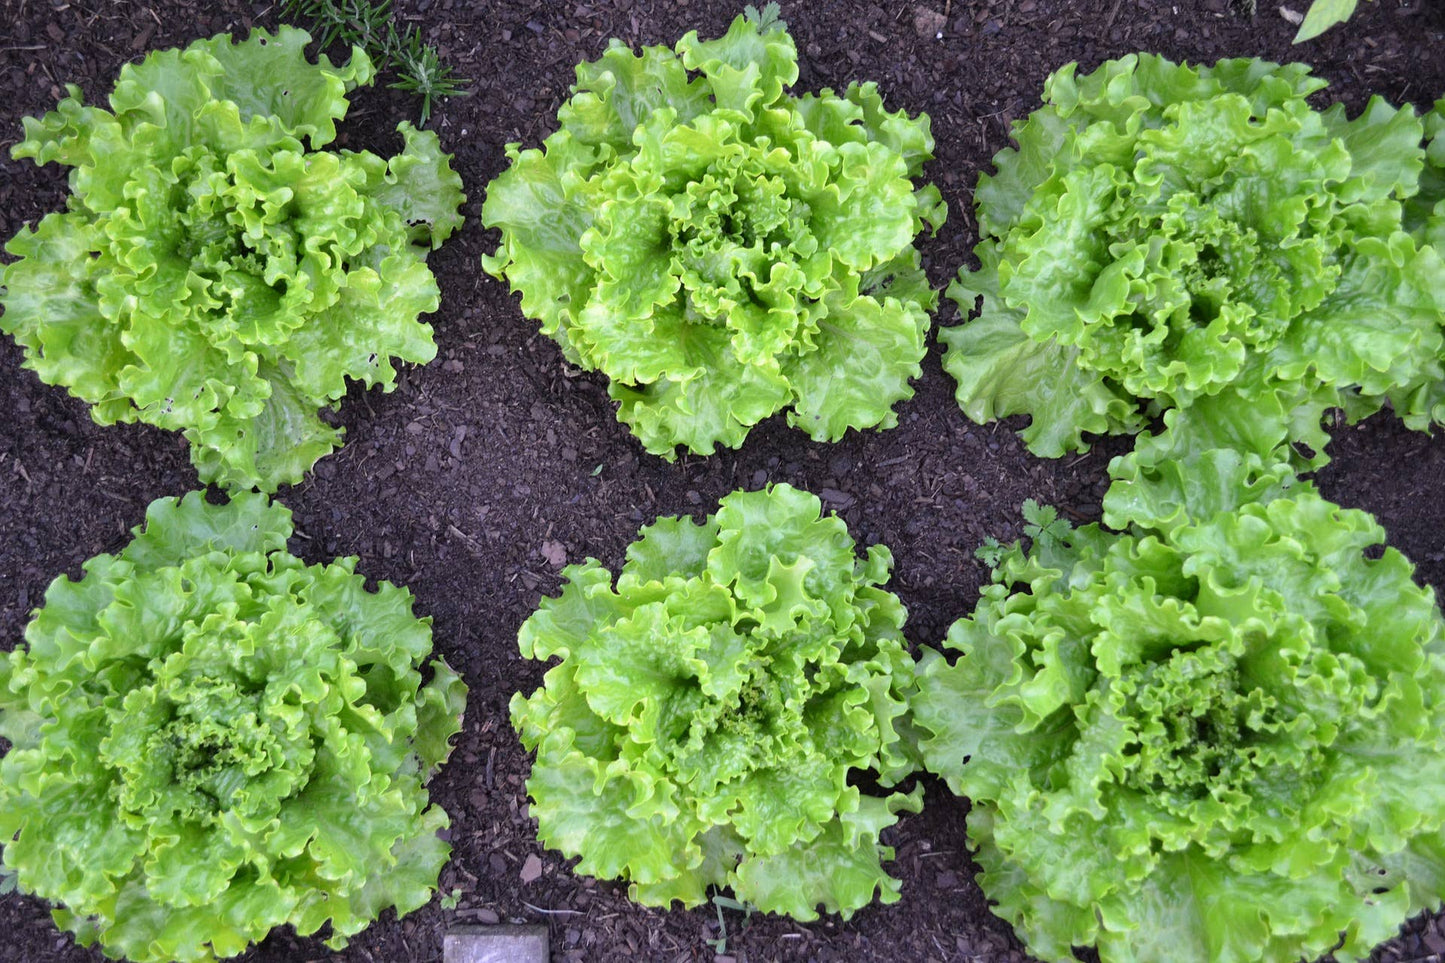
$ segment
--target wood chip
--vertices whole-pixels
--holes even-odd
[[[565,565],[567,560],[567,555],[565,547],[561,542],[554,540],[548,540],[543,542],[540,550],[543,557],[553,566],[559,569]]]
[[[935,39],[943,30],[946,25],[946,16],[922,4],[917,4],[914,8],[913,24],[915,33],[923,39]]]

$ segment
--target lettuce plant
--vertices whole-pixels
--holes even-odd
[[[317,150],[334,139],[350,88],[372,81],[372,64],[359,49],[345,68],[305,60],[306,32],[284,27],[235,44],[225,35],[153,54],[122,69],[107,109],[83,105],[77,86],[49,115],[24,121],[25,136],[12,154],[71,167],[69,211],[49,215],[5,245],[19,259],[2,270],[4,312],[0,326],[26,349],[26,366],[90,404],[98,424],[138,421],[184,432],[203,481],[267,490],[298,481],[316,460],[338,446],[341,431],[320,419],[318,410],[339,403],[349,378],[391,389],[397,376],[391,358],[424,364],[436,354],[429,327],[417,317],[438,307],[438,289],[424,257],[460,224],[461,184],[434,134],[401,124],[406,149],[389,160],[364,152]]]
[[[1277,461],[1214,449],[1154,471],[1125,465],[1106,499],[1105,518],[1119,533],[1095,525],[1039,537],[1027,553],[1017,544],[1006,550],[973,615],[954,624],[945,645],[960,654],[951,666],[938,652],[924,653],[913,709],[926,765],[973,802],[968,821],[985,891],[1038,957],[1072,961],[1071,947],[1095,945],[1104,963],[1168,959],[1188,963],[1312,959],[1333,949],[1341,959],[1365,956],[1409,915],[1445,897],[1445,662],[1445,625],[1431,591],[1413,583],[1411,564],[1393,548],[1378,552],[1385,534],[1368,514],[1331,504]]]
[[[995,156],[996,174],[981,176],[977,193],[980,269],[962,271],[949,293],[966,313],[982,298],[978,319],[941,333],[960,405],[977,422],[1022,412],[1033,419],[1022,435],[1034,453],[1047,457],[1085,449],[1084,435],[1130,433],[1164,413],[1165,449],[1179,453],[1225,447],[1284,457],[1291,442],[1307,444],[1297,462],[1324,463],[1323,412],[1338,405],[1357,419],[1389,402],[1409,426],[1422,429],[1445,416],[1436,362],[1445,343],[1445,263],[1424,236],[1407,230],[1404,205],[1420,190],[1423,124],[1409,108],[1397,110],[1376,97],[1354,120],[1339,105],[1317,112],[1305,99],[1325,85],[1304,67],[1234,59],[1195,69],[1142,53],[1107,63],[1082,77],[1071,64],[1049,77],[1042,107],[1014,129],[1016,145]]]
[[[1412,224],[1423,231],[1423,239],[1438,249],[1445,248],[1445,97],[1435,102],[1433,109],[1425,115],[1424,122],[1427,140],[1425,169],[1422,173],[1420,196],[1412,201],[1412,207],[1406,214]]]
[[[389,906],[404,915],[428,901],[450,848],[438,835],[449,817],[429,802],[424,784],[450,752],[449,738],[458,731],[467,688],[439,659],[424,684],[418,668],[431,649],[429,620],[413,616],[410,592],[384,582],[369,592],[353,558],[311,567],[285,552],[291,513],[256,493],[241,493],[223,507],[192,494],[151,504],[146,524],[120,554],[92,557],[78,583],[58,577],[26,630],[26,644],[0,660],[0,734],[13,745],[0,764],[0,837],[5,867],[23,890],[60,904],[53,916],[85,946],[98,941],[106,954],[136,961],[206,961],[237,954],[284,923],[307,935],[330,921],[330,945],[340,947]]]
[[[821,503],[811,494],[782,485],[764,491],[732,493],[705,523],[667,517],[642,531],[616,581],[595,559],[563,570],[568,581],[559,597],[545,600],[520,630],[521,651],[531,659],[561,658],[531,698],[512,697],[512,721],[536,759],[527,786],[543,844],[580,859],[577,872],[630,881],[633,898],[650,905],[699,904],[709,886],[732,887],[741,901],[803,920],[816,919],[818,906],[847,915],[873,900],[896,901],[901,886],[879,866],[893,851],[877,841],[899,810],[918,811],[921,791],[880,796],[861,793],[849,776],[870,774],[889,787],[914,769],[896,728],[914,672],[900,632],[906,610],[884,588],[892,558],[885,546],[872,546],[861,562],[841,519],[820,517]]]
[[[1441,98],[1423,118],[1427,142],[1424,167],[1420,181],[1420,192],[1406,204],[1406,223],[1421,243],[1433,246],[1436,251],[1445,252],[1445,98]],[[1413,400],[1413,408],[1429,411],[1432,422],[1445,425],[1445,345],[1442,345],[1421,388]]]
[[[703,42],[690,32],[672,49],[657,45],[636,55],[616,41],[597,62],[580,64],[572,97],[558,112],[559,129],[537,150],[508,145],[509,169],[490,184],[482,220],[501,232],[500,248],[483,264],[521,293],[521,306],[574,364],[607,374],[619,415],[649,451],[672,460],[678,446],[706,455],[719,444],[737,448],[755,423],[790,406],[789,423],[818,440],[838,440],[849,428],[892,427],[895,403],[911,396],[935,299],[911,242],[926,224],[938,228],[947,212],[935,187],[912,184],[933,147],[928,118],[887,112],[872,83],[795,97],[785,91],[798,77],[795,46],[771,6],[765,14],[737,18],[723,38]]]

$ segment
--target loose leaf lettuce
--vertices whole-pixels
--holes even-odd
[[[1407,223],[1416,231],[1418,239],[1439,248],[1445,245],[1445,98],[1441,98],[1423,118],[1427,141],[1424,168],[1421,175],[1421,189],[1418,196],[1411,199],[1406,212]]]
[[[792,405],[789,422],[818,440],[838,440],[848,429],[896,425],[892,405],[913,395],[908,379],[918,377],[930,312],[936,303],[911,241],[925,226],[940,227],[947,212],[935,187],[913,185],[933,147],[928,118],[887,112],[873,83],[796,97],[784,92],[798,78],[795,44],[779,23],[760,24],[739,16],[723,38],[704,42],[691,32],[672,49],[656,45],[636,55],[616,41],[597,62],[580,64],[573,95],[558,112],[559,127],[538,150],[508,145],[509,169],[490,184],[482,220],[502,232],[500,247],[483,265],[521,294],[521,307],[575,364],[607,374],[619,415],[649,451],[672,460],[678,446],[706,455],[719,444],[737,448],[755,423]]]
[[[1445,264],[1428,236],[1407,230],[1403,204],[1419,191],[1424,129],[1410,108],[1398,110],[1376,98],[1353,120],[1338,106],[1316,112],[1305,98],[1325,85],[1304,67],[1235,59],[1196,69],[1143,53],[1108,62],[1084,77],[1070,64],[1047,80],[1043,106],[1013,130],[1016,145],[995,156],[996,174],[981,176],[976,196],[981,234],[978,271],[963,270],[948,292],[967,314],[981,297],[979,318],[941,333],[959,402],[976,422],[1021,413],[1033,419],[1022,435],[1034,453],[1050,458],[1086,448],[1085,435],[1130,433],[1167,412],[1162,449],[1180,454],[1231,446],[1283,458],[1294,441],[1310,446],[1296,460],[1316,467],[1325,460],[1322,415],[1335,406],[1357,419],[1389,401],[1412,428],[1440,420],[1438,359],[1445,344]]]
[[[1120,534],[1094,525],[1006,550],[973,615],[953,625],[945,646],[960,653],[952,666],[936,651],[923,655],[913,709],[926,765],[973,802],[968,820],[985,891],[1038,957],[1072,961],[1071,947],[1095,945],[1104,963],[1156,960],[1203,963],[1312,959],[1335,948],[1340,959],[1365,956],[1407,917],[1445,897],[1445,813],[1438,792],[1445,779],[1445,624],[1431,591],[1412,582],[1412,565],[1393,548],[1376,554],[1385,534],[1368,514],[1332,505],[1278,461],[1216,449],[1155,470],[1124,462],[1105,502],[1105,518]]]
[[[1420,192],[1407,203],[1405,216],[1407,225],[1421,245],[1429,245],[1438,251],[1445,251],[1445,98],[1441,98],[1423,118],[1427,142],[1424,167],[1420,180]],[[1420,385],[1412,390],[1398,392],[1390,397],[1396,408],[1409,413],[1406,423],[1418,430],[1428,428],[1431,423],[1445,424],[1445,346],[1443,344]]]
[[[424,364],[436,354],[429,327],[416,319],[438,307],[438,288],[425,263],[425,249],[439,245],[460,223],[461,184],[434,134],[401,124],[406,149],[389,160],[364,152],[317,150],[333,140],[351,88],[372,81],[372,64],[358,48],[345,68],[305,60],[306,33],[286,27],[235,44],[225,35],[157,53],[122,69],[107,110],[83,105],[78,87],[41,119],[25,118],[25,135],[12,154],[72,167],[70,208],[22,230],[5,248],[19,260],[0,270],[4,310],[0,326],[26,349],[26,367],[88,402],[97,423],[140,421],[185,432],[202,480],[269,491],[296,480],[340,443],[341,431],[317,416],[344,396],[347,378],[394,388],[393,358]]]
[[[285,552],[291,513],[254,493],[240,493],[226,506],[212,506],[195,493],[151,504],[145,525],[121,553],[89,559],[80,582],[58,577],[26,630],[26,644],[0,660],[0,733],[13,747],[0,763],[0,830],[4,864],[21,889],[60,904],[54,918],[84,945],[99,941],[105,954],[137,961],[207,961],[236,954],[284,923],[307,935],[330,922],[330,945],[338,948],[390,906],[404,915],[428,901],[450,848],[437,834],[449,821],[422,787],[450,752],[449,738],[458,732],[467,688],[440,659],[424,685],[417,669],[431,650],[429,620],[414,617],[410,593],[387,582],[368,592],[352,558],[310,567]]]
[[[630,881],[633,898],[650,905],[700,904],[709,886],[732,887],[740,901],[803,920],[816,919],[818,905],[846,916],[873,900],[896,901],[901,886],[879,866],[893,851],[877,841],[899,810],[918,811],[921,792],[865,795],[849,782],[852,773],[872,772],[888,787],[914,769],[896,728],[914,672],[900,633],[906,610],[882,587],[892,563],[887,548],[874,545],[860,562],[842,520],[821,516],[816,496],[782,485],[765,491],[732,493],[704,524],[668,517],[643,530],[616,581],[595,559],[563,570],[569,582],[522,626],[519,645],[527,658],[561,658],[531,698],[512,697],[512,721],[536,759],[527,786],[543,843],[579,860],[577,872]]]

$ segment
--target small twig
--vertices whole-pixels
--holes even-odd
[[[564,909],[547,909],[539,907],[522,900],[523,905],[535,912],[547,915],[583,915],[583,911],[570,910]]]
[[[448,523],[448,531],[461,539],[474,553],[481,554],[483,550],[483,546],[471,536],[461,530],[454,524]]]

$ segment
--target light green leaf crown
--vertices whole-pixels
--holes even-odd
[[[332,947],[341,947],[389,906],[402,915],[428,902],[450,848],[438,835],[448,815],[429,803],[424,784],[450,752],[449,738],[458,732],[467,689],[445,663],[434,659],[427,684],[417,670],[431,650],[430,621],[413,616],[411,593],[385,582],[368,592],[352,558],[310,567],[284,551],[291,513],[252,492],[216,507],[194,494],[152,503],[146,525],[120,554],[90,558],[81,581],[56,578],[26,631],[26,644],[0,660],[0,734],[13,745],[0,763],[0,828],[4,863],[23,890],[59,904],[54,919],[83,943],[140,963],[209,960],[236,954],[284,923],[307,935],[329,922]]]
[[[344,396],[347,378],[394,388],[393,358],[424,364],[436,354],[429,327],[416,319],[438,307],[438,291],[424,255],[460,225],[461,184],[433,134],[402,123],[405,151],[389,160],[364,152],[316,150],[334,140],[350,88],[372,81],[372,64],[358,48],[345,69],[305,60],[306,33],[285,26],[273,35],[259,30],[241,44],[224,35],[157,53],[122,69],[107,110],[83,105],[75,85],[51,114],[24,122],[25,136],[13,154],[72,167],[69,211],[49,215],[5,245],[19,260],[0,270],[4,310],[0,326],[26,349],[26,366],[90,404],[97,423],[139,421],[185,432],[202,481],[267,490],[299,481],[314,462],[338,445],[341,432],[317,416]]]
[[[893,851],[877,841],[901,809],[918,811],[922,790],[873,797],[851,785],[850,774],[872,772],[888,787],[914,768],[897,730],[914,667],[900,636],[906,610],[883,588],[892,562],[887,548],[874,545],[860,562],[842,520],[821,516],[817,497],[782,484],[766,491],[734,493],[700,526],[685,517],[660,519],[631,546],[614,590],[610,573],[594,560],[563,570],[568,581],[560,597],[546,600],[520,630],[521,651],[531,659],[562,658],[532,697],[513,696],[511,715],[525,745],[538,753],[527,785],[544,844],[580,858],[577,872],[631,881],[633,898],[652,905],[699,904],[710,886],[732,887],[740,900],[803,920],[816,919],[818,906],[848,915],[875,898],[895,902],[901,886],[879,866]]]
[[[1072,961],[1072,946],[1096,946],[1104,963],[1242,963],[1315,958],[1332,950],[1342,959],[1365,956],[1414,912],[1440,904],[1445,884],[1445,624],[1431,591],[1412,582],[1413,566],[1393,548],[1376,553],[1385,534],[1368,514],[1329,503],[1279,462],[1213,449],[1152,473],[1125,462],[1105,502],[1105,518],[1120,534],[1091,525],[1006,550],[973,615],[954,624],[945,645],[959,656],[952,666],[936,651],[924,654],[912,706],[926,764],[973,804],[967,822],[985,892],[1040,959]]]
[[[789,422],[818,440],[839,440],[848,429],[896,425],[892,405],[911,396],[935,297],[911,241],[926,225],[941,226],[946,212],[936,188],[912,184],[933,147],[928,118],[887,112],[873,83],[796,97],[785,92],[798,76],[795,44],[778,22],[763,28],[740,16],[720,40],[701,41],[691,32],[672,49],[656,46],[635,55],[616,41],[598,61],[579,65],[573,96],[558,112],[559,129],[537,150],[508,145],[511,167],[490,184],[482,220],[502,233],[500,248],[483,264],[521,293],[521,307],[574,363],[607,374],[619,416],[650,451],[672,460],[678,446],[706,455],[718,444],[737,448],[755,423],[791,405]]]
[[[1234,59],[1198,69],[1142,53],[1106,63],[1083,77],[1069,64],[1048,79],[1042,107],[1013,129],[1016,145],[995,156],[996,174],[981,176],[976,195],[981,234],[978,271],[963,270],[948,291],[966,314],[982,299],[978,319],[941,332],[959,403],[975,422],[1022,413],[1033,419],[1022,435],[1033,452],[1047,458],[1086,448],[1085,435],[1131,433],[1163,413],[1165,430],[1142,459],[1227,447],[1319,466],[1328,438],[1320,425],[1325,410],[1341,406],[1357,419],[1389,402],[1407,424],[1420,430],[1445,419],[1445,388],[1440,361],[1445,342],[1445,268],[1439,251],[1404,212],[1421,187],[1423,127],[1411,108],[1397,110],[1376,97],[1354,120],[1339,105],[1317,112],[1305,98],[1325,86],[1303,66]]]

